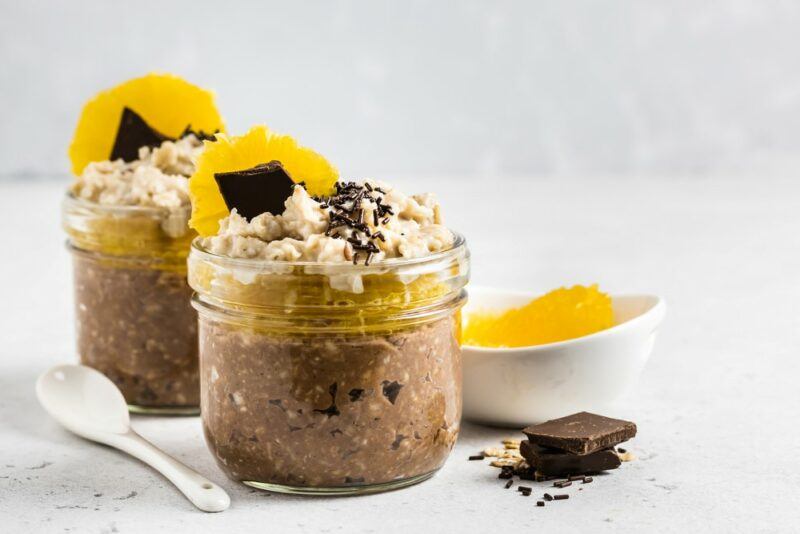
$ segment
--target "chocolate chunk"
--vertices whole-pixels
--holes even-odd
[[[532,489],[531,487],[523,486],[518,486],[517,490],[521,492],[531,491]]]
[[[283,405],[283,401],[280,399],[270,399],[269,401],[268,399],[268,404],[278,407],[280,409],[285,412],[287,410],[286,409]]]
[[[535,467],[537,473],[550,476],[563,476],[575,474],[593,473],[618,468],[621,463],[617,455],[612,448],[603,449],[586,455],[577,455],[564,452],[559,450],[542,447],[526,440],[521,443],[520,452],[527,462]]]
[[[539,507],[544,507],[545,505],[544,501],[540,500],[535,504]]]
[[[562,488],[566,487],[571,486],[572,482],[568,481],[563,481],[555,482],[553,485],[553,486],[558,488]]]
[[[509,489],[513,484],[513,480],[508,480],[505,485],[505,489]]]
[[[163,141],[172,139],[158,132],[148,125],[142,117],[130,108],[124,107],[110,157],[111,160],[122,159],[127,162],[137,160],[140,147],[159,147]]]
[[[559,449],[578,455],[588,454],[598,450],[610,447],[634,437],[636,433],[636,426],[633,422],[610,418],[586,412],[581,412],[568,416],[525,428],[523,432],[529,437],[530,441],[541,446]]]
[[[360,399],[364,392],[364,389],[358,388],[354,388],[350,390],[348,394],[351,402],[355,402]]]
[[[184,130],[178,138],[181,139],[190,135],[194,135],[198,140],[203,141],[207,140],[210,141],[216,141],[216,134],[219,133],[219,129],[212,133],[207,133],[201,129],[196,131],[189,124]]]
[[[329,393],[332,399],[331,404],[328,408],[324,409],[314,409],[314,412],[320,413],[328,416],[329,417],[335,416],[339,416],[340,412],[336,404],[336,395],[338,388],[338,383],[334,383],[329,386]]]
[[[558,495],[554,495],[553,498],[555,500],[564,500],[569,499],[569,495],[567,494],[556,494]]]
[[[391,382],[387,381],[383,381],[382,386],[383,394],[393,405],[395,402],[403,385],[395,381]]]
[[[402,441],[406,439],[405,435],[397,433],[394,441],[391,445],[391,449],[393,450],[397,450],[402,442]]]
[[[469,456],[468,460],[470,461],[483,460],[485,457],[482,455],[471,455],[473,456]]]
[[[514,471],[512,466],[503,466],[501,469],[500,473],[497,478],[504,479],[511,479],[514,475]]]
[[[145,386],[141,391],[140,398],[148,402],[153,402],[158,399],[158,395],[149,387]]]
[[[544,500],[547,501],[552,501],[553,499],[553,498],[549,493],[545,493],[543,496]]]
[[[292,195],[295,184],[277,160],[250,168],[242,170],[214,174],[221,194],[229,210],[236,209],[239,214],[249,221],[253,218],[265,212],[279,214],[283,212],[286,199]]]
[[[519,462],[513,469],[513,474],[517,476],[523,480],[529,480],[536,481],[535,471],[534,467],[527,464],[527,462]]]

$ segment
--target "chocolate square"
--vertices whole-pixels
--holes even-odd
[[[223,198],[229,210],[236,209],[239,214],[249,221],[260,214],[267,212],[274,214],[279,214],[283,212],[286,199],[292,195],[295,184],[277,160],[247,169],[215,174],[215,178]]]
[[[598,450],[610,447],[634,437],[637,429],[635,423],[606,417],[586,412],[581,412],[563,418],[551,420],[541,424],[528,427],[522,430],[533,443],[546,447],[559,449],[576,454],[588,454]]]
[[[163,141],[172,139],[151,128],[142,117],[130,108],[124,107],[112,150],[110,156],[110,160],[122,159],[127,162],[137,160],[140,147],[159,147]]]
[[[618,468],[621,463],[619,457],[612,448],[603,449],[584,455],[577,455],[551,448],[542,447],[526,440],[521,443],[520,453],[530,465],[535,467],[537,473],[548,476],[562,476],[593,473]]]

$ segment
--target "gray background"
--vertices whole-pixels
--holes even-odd
[[[375,175],[391,180],[391,173],[455,174],[467,179],[514,174],[560,175],[686,175],[747,173],[786,174],[799,167],[796,149],[800,122],[800,3],[771,1],[687,1],[421,2],[331,1],[319,2],[85,1],[60,2],[0,0],[0,180],[67,174],[66,150],[82,103],[100,89],[152,70],[169,70],[216,91],[230,130],[236,133],[259,121],[292,135],[328,156],[348,178]]]

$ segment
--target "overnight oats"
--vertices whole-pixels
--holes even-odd
[[[213,228],[205,208],[219,209],[220,198],[199,198],[194,216],[202,236],[195,240],[189,258],[189,283],[196,292],[194,304],[199,313],[201,409],[206,440],[221,468],[233,479],[263,489],[293,493],[330,494],[362,493],[397,488],[426,479],[442,466],[457,439],[461,410],[460,309],[465,300],[470,258],[463,239],[442,225],[439,207],[431,194],[407,196],[390,186],[374,181],[338,183],[335,170],[314,153],[276,152],[288,139],[257,127],[241,138],[223,139],[202,155],[192,185],[194,195],[208,195],[211,175],[228,211]],[[226,156],[244,143],[259,147],[251,161],[228,161]]]
[[[149,75],[101,94],[85,107],[70,153],[77,175],[63,202],[63,222],[73,260],[77,345],[81,362],[104,373],[119,387],[132,411],[171,414],[191,414],[199,411],[199,388],[196,313],[190,303],[192,291],[187,282],[186,260],[192,240],[197,234],[187,226],[191,212],[188,181],[208,134],[193,130],[191,114],[177,120],[184,122],[181,132],[151,118],[156,110],[152,109],[153,87],[162,87],[166,95],[158,105],[167,106],[171,91],[190,95],[202,90],[171,76]],[[126,105],[116,108],[118,125],[115,131],[104,125],[102,113],[110,113],[108,100],[127,102],[143,112],[142,116]],[[91,139],[109,138],[111,147],[103,160]],[[206,118],[198,122],[216,132],[222,125]],[[134,89],[143,85],[150,91],[137,98]],[[203,118],[208,109],[196,114]]]

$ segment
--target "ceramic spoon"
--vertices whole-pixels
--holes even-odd
[[[130,419],[127,405],[119,389],[101,373],[91,368],[79,365],[60,365],[52,368],[39,377],[36,386],[37,397],[47,412],[68,430],[82,437],[117,448],[143,461],[165,476],[198,508],[207,512],[219,512],[229,508],[230,498],[223,489],[157,448],[139,435],[130,426]]]

